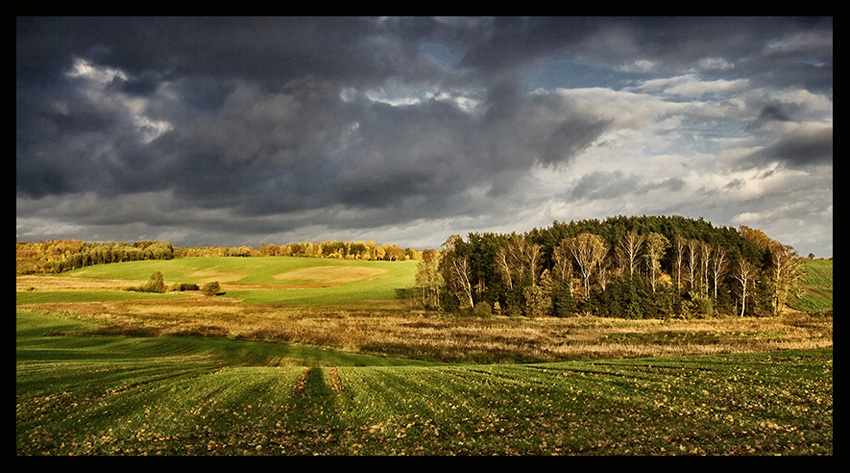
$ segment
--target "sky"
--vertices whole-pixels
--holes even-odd
[[[64,238],[98,241],[166,240],[177,246],[254,246],[328,240],[365,241],[419,248],[439,248],[452,234],[525,232],[563,222],[619,216],[672,215],[705,219],[716,226],[756,228],[805,256],[828,257],[833,254],[833,18],[825,17],[17,17],[16,26],[16,241],[39,241]]]

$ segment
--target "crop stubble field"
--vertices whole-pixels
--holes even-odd
[[[450,317],[414,311],[396,296],[411,283],[416,262],[373,264],[285,258],[185,258],[179,260],[96,266],[57,277],[19,277],[17,281],[16,396],[16,448],[18,455],[262,455],[694,455],[832,455],[832,319],[795,311],[776,318],[635,321],[581,317],[556,319]],[[144,280],[156,269],[163,272],[167,284],[217,277],[226,293],[216,298],[194,293],[153,295],[121,291]]]

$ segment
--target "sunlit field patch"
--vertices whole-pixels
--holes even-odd
[[[384,268],[362,267],[356,266],[322,266],[324,267],[301,268],[272,276],[277,280],[282,281],[302,281],[311,282],[334,283],[336,284],[377,278],[387,276],[390,270]]]
[[[244,273],[232,272],[223,271],[215,268],[208,268],[189,273],[186,277],[197,281],[197,284],[202,284],[215,281],[222,283],[238,281],[243,279],[248,275]]]
[[[225,257],[188,257],[169,260],[139,261],[98,265],[67,272],[56,276],[60,278],[76,278],[130,280],[146,280],[153,271],[160,271],[167,282],[197,282],[218,278],[219,282],[237,282],[247,284],[277,284],[282,280],[293,280],[342,283],[384,276],[392,278],[404,277],[408,283],[412,283],[417,261],[359,261],[290,257],[257,257],[247,258]]]

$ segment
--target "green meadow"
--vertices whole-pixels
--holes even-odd
[[[361,303],[368,307],[377,303],[398,300],[412,285],[418,261],[387,262],[383,261],[357,261],[288,257],[204,257],[200,258],[182,258],[164,261],[141,261],[98,265],[63,273],[54,277],[137,281],[141,283],[147,280],[154,271],[161,271],[167,285],[174,283],[191,283],[200,284],[216,281],[228,287],[223,296],[242,300],[247,304],[282,306],[338,306]]]
[[[20,455],[832,455],[833,351],[825,350],[530,364],[453,365],[421,363],[275,344],[192,337],[152,338],[75,336],[74,331],[89,328],[89,324],[60,315],[19,309],[16,326],[16,453]]]
[[[165,294],[130,292],[104,291],[39,291],[35,292],[19,291],[16,294],[16,304],[38,304],[56,302],[68,303],[87,302],[125,301],[144,300],[154,300],[187,297],[182,294]]]

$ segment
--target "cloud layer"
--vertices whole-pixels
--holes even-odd
[[[636,214],[677,214],[708,219],[717,225],[751,225],[807,254],[832,255],[832,18],[43,18],[16,20],[16,230],[18,241],[68,237],[95,240],[167,239],[177,245],[253,245],[327,239],[370,239],[407,246],[438,247],[450,234],[474,231],[523,231],[567,220]]]

